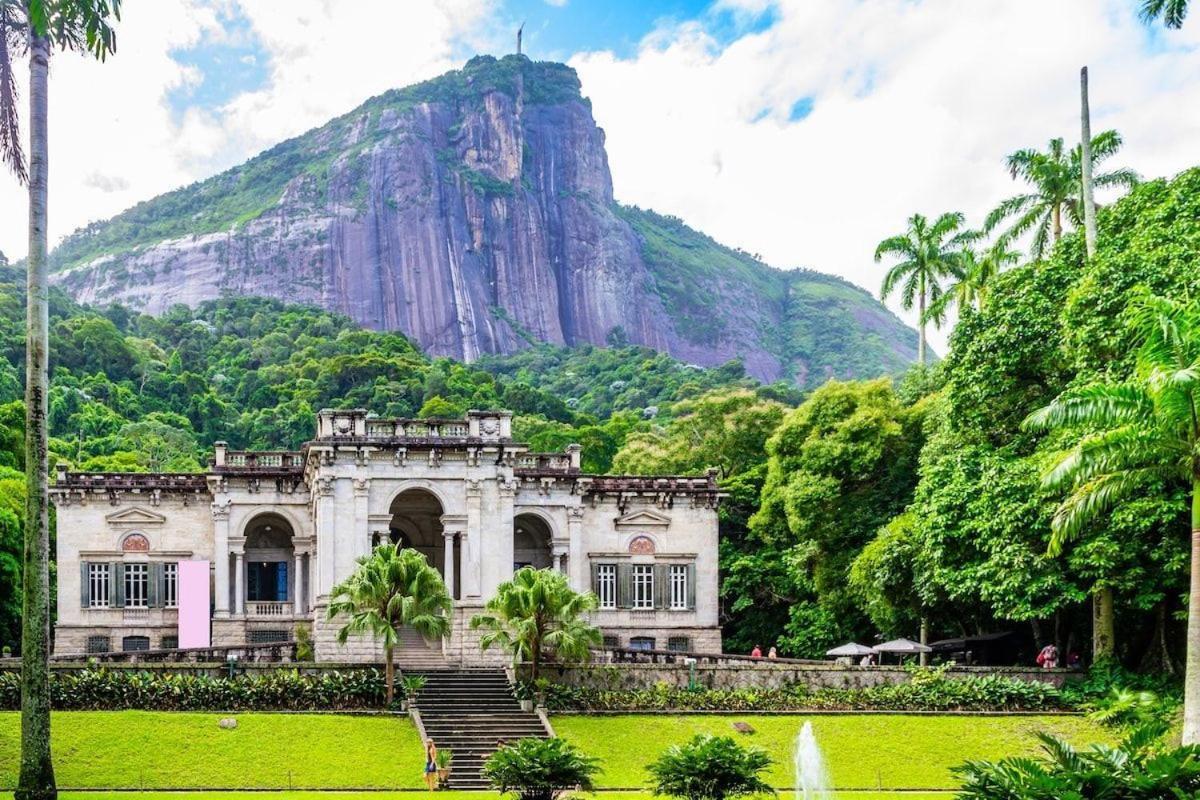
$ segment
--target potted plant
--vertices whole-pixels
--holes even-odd
[[[531,681],[520,681],[515,686],[514,693],[520,704],[522,711],[527,712],[532,712],[534,708],[534,700],[536,693],[535,684]]]
[[[402,710],[406,710],[411,707],[415,707],[417,698],[419,694],[423,689],[426,684],[427,680],[424,676],[418,675],[407,675],[402,677],[400,681],[405,700],[402,703]]]
[[[435,761],[437,769],[438,781],[439,788],[447,788],[450,774],[451,774],[453,758],[453,751],[448,748],[442,748],[437,751]]]

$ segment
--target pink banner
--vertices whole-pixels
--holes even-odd
[[[179,561],[178,570],[178,640],[180,648],[206,648],[211,646],[210,635],[210,575],[209,560]]]

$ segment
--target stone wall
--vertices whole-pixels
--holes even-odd
[[[833,664],[773,664],[760,662],[737,664],[699,664],[695,666],[697,684],[707,688],[729,689],[748,688],[779,688],[800,683],[812,688],[857,688],[904,683],[911,679],[911,674],[905,667],[893,666],[862,667]],[[563,683],[607,689],[627,689],[648,688],[660,684],[687,688],[689,681],[689,668],[682,664],[606,664],[555,668],[548,671],[552,679]],[[997,674],[1021,680],[1042,682],[1058,687],[1079,671],[1066,669],[1046,670],[1031,668],[956,667],[944,673],[950,678],[980,677]]]

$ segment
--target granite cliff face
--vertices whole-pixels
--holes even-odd
[[[226,173],[140,204],[114,218],[74,233],[53,253],[54,281],[85,303],[119,302],[158,314],[176,303],[194,304],[226,294],[267,296],[341,311],[367,327],[401,330],[432,353],[470,361],[482,354],[511,352],[536,339],[566,345],[628,341],[652,346],[687,361],[711,366],[740,356],[755,377],[813,383],[832,375],[848,376],[898,370],[915,356],[915,334],[864,292],[836,279],[809,272],[781,272],[721,246],[675,220],[615,204],[604,143],[573,69],[511,56],[475,58],[461,71],[374,98],[355,111],[274,148]]]

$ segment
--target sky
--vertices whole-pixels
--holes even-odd
[[[962,211],[975,226],[997,202],[1022,190],[1003,169],[1006,154],[1059,137],[1078,141],[1078,67],[1090,65],[1093,130],[1118,129],[1126,143],[1111,165],[1133,167],[1146,177],[1168,176],[1200,162],[1200,17],[1174,32],[1138,21],[1133,0],[409,0],[124,0],[117,54],[102,65],[68,53],[52,60],[50,241],[170,189],[203,179],[354,107],[370,96],[454,69],[474,54],[511,52],[518,24],[525,23],[524,51],[533,58],[565,61],[577,69],[607,143],[617,200],[676,215],[724,243],[757,253],[777,268],[807,267],[838,275],[876,293],[885,267],[873,262],[874,247],[882,238],[902,231],[910,214]],[[0,176],[0,251],[15,259],[25,254],[25,198],[10,174]],[[944,347],[945,331],[931,335],[935,347]],[[915,316],[888,304],[911,323]]]

